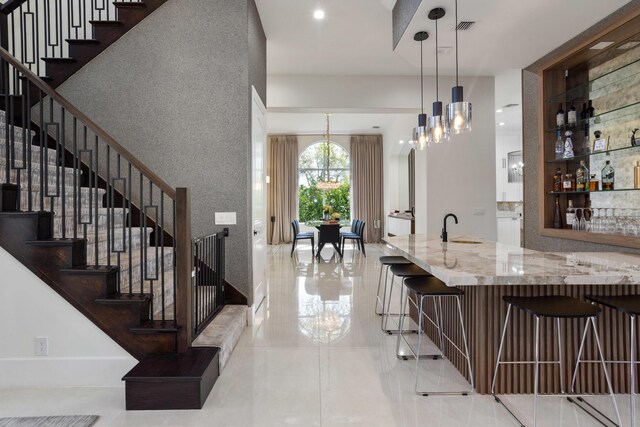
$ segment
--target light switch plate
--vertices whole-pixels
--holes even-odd
[[[236,225],[236,212],[216,212],[215,215],[215,224],[218,225]]]
[[[476,216],[484,216],[486,213],[486,209],[484,208],[473,208],[473,215]]]

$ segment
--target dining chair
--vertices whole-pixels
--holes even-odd
[[[314,232],[301,232],[298,220],[294,219],[291,223],[293,231],[293,238],[291,254],[292,257],[297,245],[297,241],[300,240],[310,239],[311,241],[312,256],[315,256],[314,247],[315,249],[315,241]]]
[[[352,240],[356,242],[359,250],[361,250],[364,256],[366,257],[366,252],[364,246],[364,241],[363,237],[364,233],[365,222],[361,220],[356,220],[355,225],[355,232],[347,232],[341,233],[342,247],[342,252],[344,255],[344,247],[346,239]]]

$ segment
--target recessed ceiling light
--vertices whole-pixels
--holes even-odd
[[[378,129],[381,127],[379,125],[375,125],[371,127],[374,129]]]
[[[505,122],[501,122],[500,121],[499,126],[505,126]]]
[[[615,43],[613,42],[607,41],[603,41],[596,44],[589,48],[589,49],[594,50],[600,50],[604,49],[613,44]]]
[[[496,113],[502,113],[503,110],[502,109],[498,109],[497,108]]]
[[[404,144],[404,140],[399,140],[399,144]]]
[[[325,11],[320,9],[316,9],[318,10],[315,10],[313,15],[316,20],[320,20],[324,19],[325,15]]]

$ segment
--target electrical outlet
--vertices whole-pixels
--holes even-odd
[[[486,211],[486,209],[484,208],[473,208],[473,215],[476,216],[481,216],[485,215]]]
[[[46,337],[36,337],[35,340],[36,347],[35,352],[36,352],[36,356],[48,356],[48,338]]]

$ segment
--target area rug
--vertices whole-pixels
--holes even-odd
[[[97,421],[99,417],[95,415],[76,415],[72,416],[55,416],[33,417],[22,417],[0,418],[0,427],[90,427]]]

